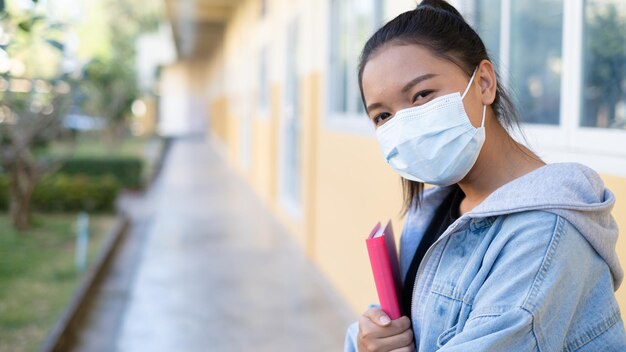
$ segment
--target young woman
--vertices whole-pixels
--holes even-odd
[[[457,11],[443,0],[424,0],[414,10],[403,13],[375,33],[363,48],[359,73],[359,82],[366,111],[376,128],[376,135],[387,163],[403,177],[407,217],[400,243],[400,263],[403,280],[403,317],[392,322],[379,308],[371,308],[347,331],[346,351],[555,351],[626,351],[626,335],[614,293],[621,283],[623,275],[615,250],[618,231],[611,213],[614,197],[594,171],[577,163],[547,164],[509,135],[517,120],[509,99],[499,82],[483,42]],[[424,190],[423,183],[438,186]]]

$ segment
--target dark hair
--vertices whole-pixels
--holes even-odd
[[[415,9],[401,14],[376,31],[366,43],[361,54],[359,66],[358,77],[362,101],[366,104],[363,94],[362,77],[365,66],[370,58],[379,50],[388,44],[411,45],[420,45],[430,50],[434,55],[450,61],[458,66],[470,76],[478,65],[484,60],[491,61],[484,44],[479,36],[464,19],[456,9],[444,0],[422,0]],[[499,122],[502,126],[508,129],[519,127],[516,111],[509,96],[501,84],[498,76],[496,94],[492,107]],[[404,199],[403,213],[418,207],[424,184],[402,178],[402,184]]]

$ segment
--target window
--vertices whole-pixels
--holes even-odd
[[[523,122],[555,125],[559,125],[560,109],[561,53],[562,42],[563,0],[527,0],[525,1],[511,1],[510,58],[509,63],[504,65],[509,68],[511,81],[510,85],[517,99],[517,105],[522,113],[520,117]]]
[[[622,0],[588,0],[584,2],[583,53],[583,82],[582,91],[580,125],[586,127],[608,128],[615,129],[626,129],[626,3]]]
[[[475,16],[476,30],[479,34],[487,47],[488,53],[494,62],[499,62],[500,58],[500,35],[501,31],[500,26],[501,4],[501,0],[478,0],[475,5],[476,7]]]
[[[358,60],[366,41],[384,22],[392,19],[401,13],[414,9],[416,5],[415,0],[330,0],[329,53],[326,106],[328,118],[324,121],[327,128],[358,134],[373,135],[374,129],[365,113],[358,85]]]
[[[562,59],[563,13],[563,0],[528,0],[524,1],[502,0],[477,0],[475,4],[475,19],[476,29],[485,43],[493,60],[500,63],[502,77],[510,89],[519,111],[522,122],[534,124],[559,125],[560,112],[560,94]]]
[[[369,37],[381,23],[383,17],[382,0],[333,0],[331,4],[330,51],[329,102],[329,109],[332,114],[344,117],[364,118],[364,111],[358,86],[357,74],[358,58],[365,43]]]
[[[298,64],[298,58],[300,57],[299,32],[298,22],[294,20],[288,26],[286,34],[286,65],[285,86],[283,100],[283,108],[281,126],[281,139],[280,196],[284,205],[287,205],[287,210],[297,214],[299,209],[300,197],[300,111]]]
[[[259,67],[258,104],[258,110],[261,115],[267,115],[269,107],[269,93],[268,70],[268,60],[267,56],[268,52],[267,47],[263,47],[260,51],[259,58]]]
[[[239,159],[242,170],[247,171],[250,169],[252,157],[252,119],[254,115],[254,99],[239,99],[236,106],[236,113],[239,120]],[[237,77],[237,96],[239,97],[251,94],[254,88],[254,84],[249,80],[241,78],[247,77],[251,77],[254,72],[254,67],[250,65],[245,65],[243,59],[239,59],[237,67],[237,73],[235,77]],[[253,51],[247,49],[242,57],[249,57]]]
[[[585,163],[601,172],[626,176],[626,171],[616,165],[623,165],[623,158],[626,154],[626,3],[622,0],[475,0],[472,4],[474,24],[490,52],[498,52],[502,80],[514,96],[531,145],[548,161],[573,161]],[[496,7],[500,12],[496,17],[492,12]],[[494,33],[494,29],[499,27],[499,34]]]

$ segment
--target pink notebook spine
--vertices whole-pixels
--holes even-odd
[[[398,300],[397,289],[397,284],[394,278],[394,266],[397,267],[397,255],[395,255],[395,244],[393,241],[393,248],[388,248],[389,237],[386,242],[386,237],[391,234],[385,233],[385,235],[380,237],[367,239],[366,243],[376,287],[382,310],[393,320],[400,318],[401,314]],[[377,232],[380,224],[372,231]],[[393,240],[392,233],[390,240]],[[385,230],[386,233],[389,228]]]

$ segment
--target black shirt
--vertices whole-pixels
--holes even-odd
[[[403,286],[402,295],[402,301],[403,315],[410,317],[411,312],[412,296],[418,268],[429,247],[438,239],[453,222],[460,217],[460,204],[464,197],[464,194],[458,186],[454,186],[454,188],[441,204],[436,210],[431,222],[426,230],[422,239],[416,250],[406,275]]]

